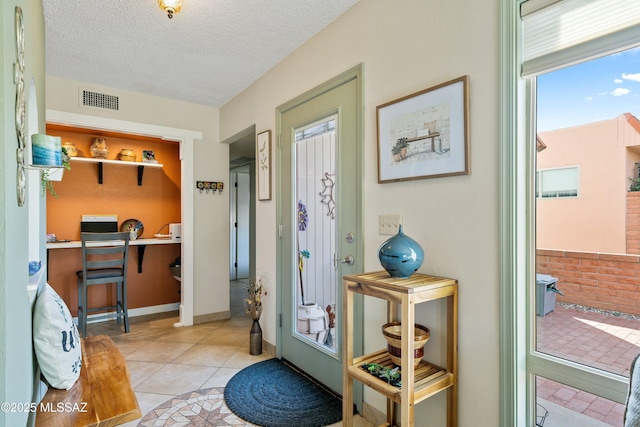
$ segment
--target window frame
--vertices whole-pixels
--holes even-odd
[[[523,62],[521,49],[522,23],[519,10],[524,0],[501,0],[500,16],[501,20],[500,95],[500,192],[501,196],[500,225],[500,425],[534,425],[536,418],[535,376],[541,376],[602,397],[624,404],[629,382],[628,378],[535,351],[535,165],[536,142],[535,135],[535,77],[529,77],[525,79],[520,77]]]

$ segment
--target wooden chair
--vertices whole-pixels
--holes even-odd
[[[84,338],[86,337],[87,325],[87,314],[91,312],[111,310],[116,310],[117,323],[121,323],[121,318],[124,319],[124,332],[129,333],[129,327],[127,307],[127,266],[129,242],[129,232],[99,233],[82,232],[81,236],[83,269],[77,272],[78,280],[78,328]],[[116,300],[115,305],[102,307],[88,308],[87,301],[87,290],[90,285],[105,284],[114,283],[116,287]]]

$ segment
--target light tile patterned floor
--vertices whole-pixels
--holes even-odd
[[[143,419],[124,424],[125,427],[135,427],[144,419],[144,426],[180,426],[184,425],[203,426],[254,426],[239,419],[229,412],[219,394],[231,377],[245,367],[272,357],[265,353],[259,356],[249,355],[249,334],[251,320],[244,312],[241,301],[246,292],[244,285],[240,282],[231,282],[231,319],[178,328],[172,326],[179,320],[175,313],[141,318],[131,318],[130,332],[125,335],[114,321],[89,324],[88,335],[107,334],[114,340],[125,357],[130,373],[131,381],[143,414]],[[372,425],[358,416],[354,424],[358,427],[368,427]],[[209,392],[204,396],[195,396],[190,393],[199,390]],[[156,408],[156,413],[144,417]],[[180,404],[181,410],[174,409]],[[191,422],[186,416],[193,417]]]
[[[537,317],[537,349],[542,352],[629,377],[629,370],[632,360],[640,351],[640,320],[586,311],[557,304],[555,310],[542,317]],[[537,378],[537,395],[541,398],[613,426],[622,426],[624,405],[591,395],[543,378]]]

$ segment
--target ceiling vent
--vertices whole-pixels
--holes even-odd
[[[80,88],[80,107],[89,107],[93,108],[106,109],[114,111],[119,111],[119,98],[118,96],[102,93]]]

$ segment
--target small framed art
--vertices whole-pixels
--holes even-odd
[[[468,95],[468,76],[463,76],[458,78],[401,98],[377,106],[378,174],[378,182],[382,183],[457,175],[469,174]]]
[[[257,134],[256,142],[257,166],[257,176],[258,200],[271,200],[271,129]]]

